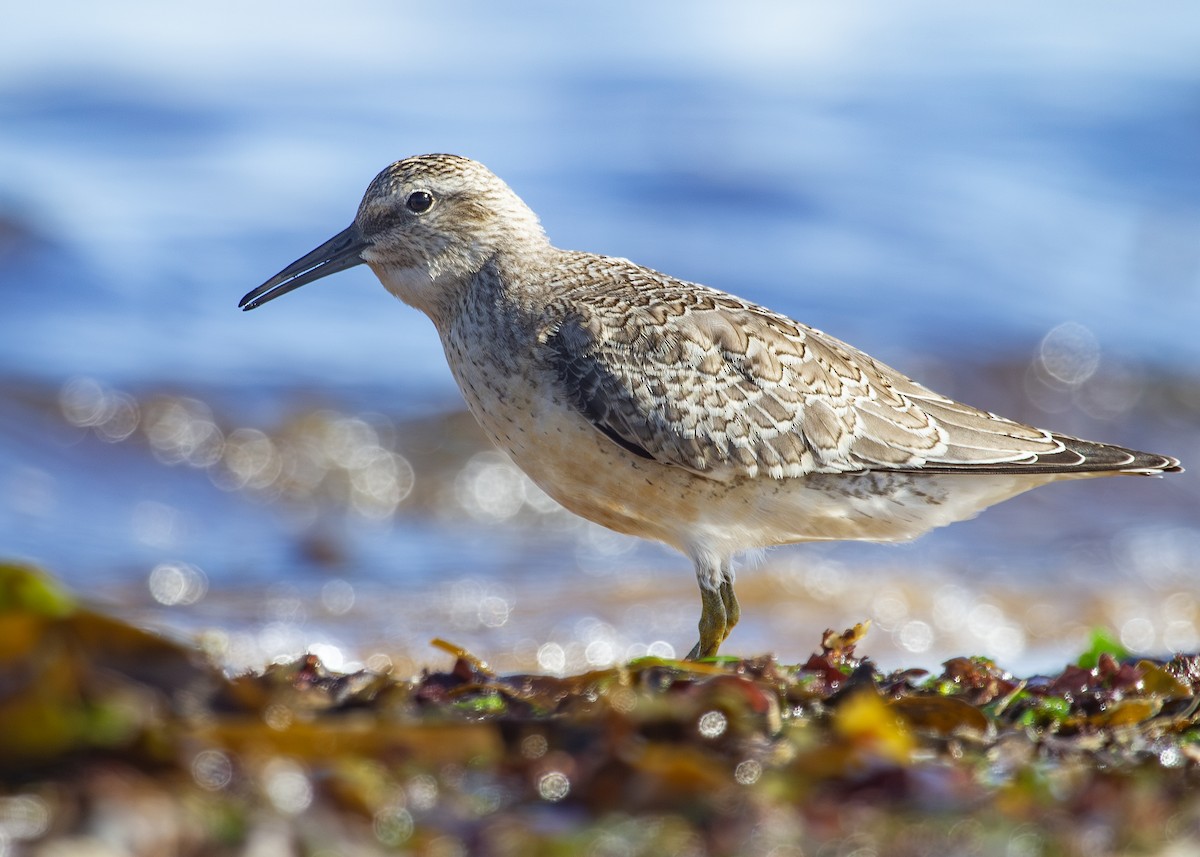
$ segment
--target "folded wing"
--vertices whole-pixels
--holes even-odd
[[[835,338],[732,296],[688,284],[684,289],[655,278],[638,289],[638,269],[631,265],[630,282],[614,285],[614,290],[633,289],[620,300],[580,303],[565,294],[561,317],[545,334],[546,354],[567,398],[607,437],[635,454],[723,481],[762,474],[781,479],[819,473],[878,471],[1037,473],[1115,472],[1153,474],[1180,469],[1176,459],[1077,439],[1014,422],[941,396]]]

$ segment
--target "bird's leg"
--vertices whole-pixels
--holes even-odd
[[[730,559],[726,558],[722,563],[721,572],[720,594],[724,605],[726,620],[724,634],[722,638],[722,643],[737,624],[740,617],[740,607],[734,589],[734,576]]]
[[[732,602],[736,611],[736,600],[733,595],[731,582],[727,580],[724,570],[729,560],[719,560],[714,557],[696,557],[696,568],[702,603],[702,613],[699,622],[699,640],[687,656],[688,661],[715,656],[730,627],[726,603]]]
[[[687,656],[688,661],[714,656],[726,634],[727,621],[725,604],[720,589],[709,588],[702,584],[700,588],[702,604],[702,614],[698,625],[700,635],[700,639]]]

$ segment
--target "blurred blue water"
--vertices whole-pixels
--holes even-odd
[[[374,409],[401,414],[455,406],[456,395],[429,322],[387,296],[364,268],[321,282],[249,316],[234,308],[243,293],[347,224],[369,179],[390,160],[422,151],[453,151],[485,161],[531,204],[558,245],[614,254],[735,292],[820,327],[906,369],[963,357],[980,362],[1027,358],[1047,330],[1071,320],[1093,331],[1105,358],[1192,376],[1200,354],[1200,63],[1200,13],[1191,3],[1161,3],[1153,16],[1137,8],[1022,2],[992,9],[932,1],[861,10],[811,3],[649,5],[622,1],[599,8],[542,2],[515,9],[474,1],[447,7],[375,2],[344,9],[219,1],[185,11],[120,0],[63,14],[47,3],[8,10],[0,52],[0,376],[54,390],[75,375],[129,388],[213,390],[243,419],[277,415],[290,390],[311,389],[351,411],[375,396]],[[0,546],[54,562],[144,570],[154,552],[123,534],[138,498],[201,510],[210,527],[187,549],[216,576],[283,573],[289,560],[264,507],[248,511],[201,480],[199,488],[144,457],[90,471],[97,448],[24,435],[30,414],[8,403],[0,408],[0,474],[13,484],[30,468],[56,479],[63,502],[36,524],[10,516]],[[385,540],[411,566],[445,570],[437,536],[416,525]],[[502,563],[481,546],[462,564]],[[229,542],[247,547],[236,564],[221,552]],[[385,550],[359,534],[363,556]],[[126,499],[99,507],[105,490]],[[72,536],[53,542],[69,520]],[[1176,445],[1195,449],[1194,432]]]
[[[350,14],[302,12],[270,2],[251,15],[225,2],[185,16],[119,2],[114,10],[78,10],[66,21],[42,8],[19,10],[0,40],[0,205],[54,251],[38,255],[19,245],[4,259],[6,330],[0,349],[3,371],[54,376],[83,371],[123,380],[277,376],[331,382],[359,378],[420,386],[449,384],[426,321],[387,302],[368,275],[348,275],[250,320],[230,314],[238,295],[349,222],[367,180],[391,159],[426,150],[452,150],[482,159],[527,197],[559,245],[621,255],[751,297],[879,352],[908,344],[1024,348],[1056,323],[1073,318],[1096,331],[1104,348],[1180,365],[1200,358],[1194,330],[1200,315],[1200,13],[1182,3],[1153,16],[1078,6],[999,13],[924,2],[902,12],[769,4],[738,11],[701,3],[683,17],[624,3],[603,13],[536,3],[524,17],[475,2],[449,17],[439,10],[376,4]],[[361,349],[320,348],[352,332]]]

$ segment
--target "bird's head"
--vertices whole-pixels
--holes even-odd
[[[479,163],[458,156],[437,154],[412,157],[393,163],[376,176],[366,191],[352,225],[290,265],[244,297],[238,306],[247,311],[301,286],[347,268],[367,263],[392,294],[437,318],[441,307],[493,258],[511,249],[525,253],[549,245],[535,215],[504,182]]]

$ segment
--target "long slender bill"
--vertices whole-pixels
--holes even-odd
[[[248,311],[304,285],[332,274],[364,263],[359,253],[369,244],[363,238],[357,226],[352,225],[282,270],[260,286],[247,293],[238,304],[241,309]]]

